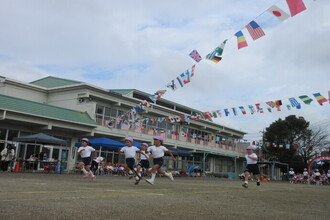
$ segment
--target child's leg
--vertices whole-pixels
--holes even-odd
[[[245,182],[243,183],[248,183],[249,177],[250,177],[250,173],[246,171],[244,174],[245,174],[245,179],[244,177]]]
[[[139,178],[142,178],[142,174],[141,176],[142,170],[141,171],[142,167],[138,165],[137,167],[136,165],[136,173]]]
[[[84,174],[84,176],[87,176],[88,174],[88,172],[85,168],[85,164],[82,162],[80,162],[77,166]]]
[[[260,174],[256,174],[258,175],[254,175],[254,181],[255,179],[258,183],[260,180]]]
[[[90,165],[86,165],[85,168],[88,173],[91,177],[94,177],[93,171],[90,169]]]
[[[152,168],[151,172],[151,176],[150,181],[154,182],[156,175],[157,170],[159,169],[159,165],[157,164],[155,164]]]

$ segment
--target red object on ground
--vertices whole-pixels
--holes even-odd
[[[20,160],[18,160],[15,166],[14,171],[16,173],[20,172],[21,171],[20,168]]]

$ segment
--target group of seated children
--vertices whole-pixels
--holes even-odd
[[[322,185],[329,185],[330,183],[330,170],[326,173],[321,174],[320,170],[318,169],[313,170],[310,172],[308,172],[307,168],[304,168],[304,172],[302,174],[296,173],[294,172],[293,168],[290,168],[289,175],[289,182],[292,184],[302,183],[305,184]]]
[[[95,170],[95,175],[100,175],[117,176],[127,176],[129,175],[125,169],[124,166],[124,164],[117,163],[113,163],[107,162],[109,163],[101,162],[100,162],[97,170]],[[145,176],[147,176],[149,170],[142,169],[142,174]]]

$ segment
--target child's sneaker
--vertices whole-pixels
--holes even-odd
[[[94,182],[96,178],[96,176],[94,176],[90,178],[90,182]]]
[[[135,185],[138,185],[140,181],[141,180],[136,180]]]
[[[154,181],[150,179],[146,179],[146,182],[152,185],[154,184]]]
[[[89,175],[89,173],[87,173],[83,175],[83,178],[87,178]]]
[[[167,173],[166,176],[170,178],[171,181],[175,181],[174,180],[172,173]]]
[[[257,181],[257,186],[260,186],[260,181]]]
[[[247,183],[243,183],[242,185],[244,188],[248,188],[248,184]]]

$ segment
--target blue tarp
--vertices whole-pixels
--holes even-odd
[[[195,169],[201,169],[200,166],[193,166],[189,167],[189,168],[187,172],[188,174],[192,174],[190,173]]]
[[[117,141],[112,139],[106,138],[98,138],[94,139],[90,139],[90,145],[93,147],[98,147],[100,146],[108,148],[117,149],[122,147],[125,146],[125,143]],[[80,147],[82,143],[78,142],[74,144],[76,147]]]
[[[178,149],[169,149],[174,155],[185,156],[185,157],[189,157],[193,156],[192,152],[187,151]]]

